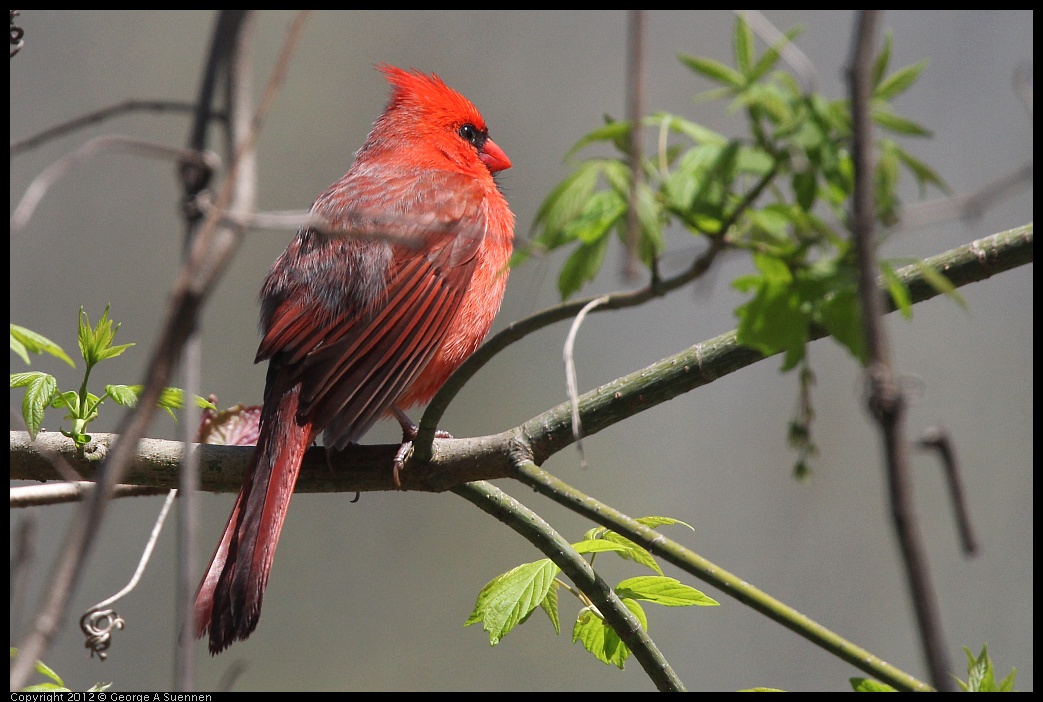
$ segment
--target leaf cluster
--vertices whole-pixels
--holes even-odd
[[[65,419],[72,423],[71,430],[60,429],[81,448],[92,439],[86,432],[88,425],[98,417],[100,407],[107,398],[124,407],[134,407],[144,386],[136,385],[108,384],[100,396],[88,390],[88,381],[93,368],[101,362],[118,356],[135,344],[114,344],[115,336],[120,326],[108,318],[109,306],[93,327],[86,312],[80,307],[78,322],[78,343],[81,356],[85,363],[84,375],[79,390],[61,391],[54,375],[40,371],[30,371],[10,374],[10,388],[25,387],[21,412],[30,435],[33,439],[42,427],[45,413],[48,408],[66,409]],[[45,353],[60,359],[75,369],[76,364],[58,344],[24,327],[12,323],[10,327],[11,349],[29,365],[29,353]],[[156,404],[174,417],[173,410],[184,406],[184,392],[177,388],[164,388]],[[194,397],[199,407],[216,409],[211,403],[201,397]]]
[[[548,558],[522,564],[494,578],[479,593],[475,607],[464,626],[481,623],[494,646],[515,627],[525,622],[538,606],[548,615],[556,633],[560,633],[558,590],[563,588],[577,597],[583,605],[576,617],[572,635],[573,642],[580,641],[589,652],[602,662],[622,668],[631,651],[596,607],[584,594],[558,578],[561,569]],[[633,614],[644,629],[648,630],[648,620],[640,600],[670,607],[693,606],[715,606],[719,603],[697,590],[663,574],[651,553],[631,540],[607,528],[599,527],[588,531],[582,540],[571,545],[578,554],[590,554],[591,565],[597,553],[613,553],[625,560],[633,561],[654,571],[655,575],[643,575],[625,579],[617,584],[613,591]],[[673,518],[650,516],[636,520],[650,527],[671,524],[689,525]]]
[[[794,368],[803,358],[812,325],[822,327],[861,361],[866,360],[857,306],[856,279],[847,207],[855,188],[849,101],[804,90],[798,77],[778,67],[783,47],[800,33],[796,28],[758,55],[750,26],[739,16],[734,27],[734,67],[707,57],[680,55],[681,63],[718,86],[695,100],[729,99],[731,111],[745,115],[748,136],[734,139],[679,115],[661,112],[642,118],[637,125],[606,116],[604,125],[581,137],[567,158],[593,145],[609,146],[615,155],[590,157],[575,163],[573,171],[545,198],[534,220],[534,243],[544,250],[573,247],[557,280],[563,299],[573,295],[598,275],[613,234],[628,241],[628,210],[636,207],[636,254],[656,280],[658,259],[666,252],[666,232],[677,230],[748,252],[755,272],[737,279],[733,285],[750,298],[737,309],[739,341],[768,355],[783,352],[783,370]],[[921,62],[889,72],[892,39],[888,36],[873,66],[872,117],[885,135],[874,142],[876,218],[885,225],[895,221],[900,204],[898,188],[901,173],[910,173],[923,193],[928,186],[946,189],[938,175],[893,138],[930,136],[926,128],[896,113],[890,102],[913,85],[927,64]],[[631,167],[633,141],[644,129],[658,132],[658,150],[642,159],[635,193]],[[899,306],[908,314],[908,295],[893,273],[887,280]]]

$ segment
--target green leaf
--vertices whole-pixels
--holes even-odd
[[[876,85],[873,93],[873,97],[880,100],[890,100],[911,87],[916,81],[923,70],[927,65],[927,61],[923,60],[915,64],[910,65],[898,70]]]
[[[31,439],[35,439],[43,423],[44,413],[57,389],[57,384],[55,378],[48,374],[40,373],[29,382],[23,398],[22,409],[23,418],[25,422]]]
[[[892,33],[889,29],[885,34],[882,47],[874,62],[872,76],[874,89],[879,86],[887,71],[890,60],[893,38]]]
[[[80,311],[78,338],[81,353],[88,367],[92,367],[102,360],[118,356],[135,344],[112,345],[116,333],[121,325],[115,324],[108,318],[109,306],[107,305],[103,314],[97,325],[92,328],[88,316],[81,306]]]
[[[479,593],[475,607],[465,624],[467,626],[481,622],[490,639],[490,644],[494,646],[515,626],[525,620],[548,594],[560,569],[548,559],[520,565],[490,581]]]
[[[757,289],[752,299],[734,310],[740,321],[737,331],[737,340],[744,345],[757,349],[766,356],[785,351],[782,370],[788,370],[796,366],[803,357],[808,334],[809,319],[802,307],[803,301],[792,286],[793,278],[785,262],[772,256],[756,254],[753,261],[762,272],[762,276],[743,276],[734,281],[733,286],[740,290]]]
[[[659,256],[665,248],[665,241],[663,237],[661,203],[646,183],[638,186],[636,205],[639,237],[638,242],[638,250],[639,258],[646,266],[651,267],[653,263]],[[627,240],[627,217],[621,216],[617,223],[617,229],[625,244]]]
[[[597,160],[589,160],[578,165],[575,171],[568,176],[554,188],[541,205],[534,218],[533,229],[539,229],[537,240],[548,248],[553,249],[567,242],[563,235],[566,225],[580,213],[583,207],[592,195],[597,184],[600,167]]]
[[[992,660],[988,653],[987,645],[983,645],[982,651],[978,657],[974,656],[968,648],[963,647],[968,661],[968,679],[966,683],[956,678],[957,682],[964,691],[975,692],[1012,692],[1017,669],[1013,669],[999,684],[995,680],[995,670]]]
[[[923,197],[926,193],[926,185],[933,185],[946,194],[952,192],[950,188],[934,170],[899,146],[895,145],[894,150],[896,155],[901,162],[913,175],[920,187],[920,196]]]
[[[35,663],[35,668],[36,672],[50,678],[58,686],[64,688],[64,683],[60,676],[48,666],[38,659]],[[17,655],[19,649],[12,646],[10,649],[10,656],[13,660]]]
[[[587,533],[587,539],[604,540],[622,547],[622,550],[616,549],[610,549],[625,560],[630,560],[661,574],[662,570],[650,552],[635,542],[616,532],[602,528],[592,530]]]
[[[581,541],[571,544],[577,553],[594,553],[611,551],[620,552],[626,552],[627,546],[603,539],[586,539]]]
[[[890,131],[908,136],[927,137],[932,135],[931,131],[911,120],[901,117],[882,106],[877,106],[872,109],[872,117],[881,127]]]
[[[40,371],[30,371],[26,372],[14,373],[10,374],[10,388],[15,388],[30,385],[33,381],[39,377],[48,375]]]
[[[574,251],[566,261],[561,270],[558,283],[560,293],[563,300],[568,298],[580,289],[587,283],[595,279],[602,265],[610,237],[604,237],[592,243],[584,243]]]
[[[819,314],[822,324],[833,337],[851,352],[854,357],[864,366],[868,359],[857,291],[854,287],[847,287],[827,294],[821,305]]]
[[[702,215],[713,217],[719,220],[723,217],[723,210],[720,198],[723,193],[722,185],[709,177],[708,173],[714,161],[720,155],[722,144],[701,144],[685,151],[678,160],[674,168],[663,182],[662,193],[666,200],[666,207],[680,216],[690,219],[693,210]],[[716,200],[704,194],[712,187],[719,196]]]
[[[173,410],[180,409],[184,406],[184,391],[178,388],[170,387],[162,389],[156,403],[158,408],[165,410],[171,417],[176,419]]]
[[[912,318],[912,307],[911,298],[908,287],[896,274],[893,267],[887,261],[879,261],[880,270],[888,291],[898,311],[907,319]]]
[[[22,342],[15,338],[14,334],[12,334],[10,340],[11,351],[15,353],[28,365],[30,361],[26,347]]]
[[[1016,669],[1012,668],[1010,673],[1001,681],[997,687],[997,691],[1002,692],[1010,692],[1014,691],[1014,684],[1016,673]]]
[[[699,186],[688,206],[692,213],[723,221],[727,195],[731,189],[737,176],[738,164],[742,149],[738,141],[731,141],[720,148],[709,146],[701,156],[713,154],[714,158],[705,171],[697,175]]]
[[[659,128],[665,123],[670,131],[686,136],[696,144],[716,145],[721,146],[728,142],[727,138],[720,133],[680,116],[662,112],[658,112],[644,119],[646,125]]]
[[[817,178],[814,170],[809,169],[805,171],[796,173],[792,176],[792,185],[798,205],[803,209],[809,211],[813,208],[817,194]]]
[[[758,60],[756,64],[751,71],[747,72],[747,78],[751,81],[757,80],[769,71],[777,62],[783,47],[791,42],[802,33],[803,28],[798,26],[790,29],[785,32],[784,37],[772,44]]]
[[[595,243],[607,235],[610,230],[625,214],[627,206],[620,194],[614,190],[605,190],[592,194],[576,217],[565,226],[563,234],[569,240],[578,240],[588,244]]]
[[[917,260],[912,262],[926,282],[938,292],[949,297],[963,308],[967,309],[966,303],[962,296],[950,280],[943,274],[936,269],[921,260]]]
[[[849,681],[854,692],[897,692],[897,690],[888,684],[872,679],[857,677],[851,677]]]
[[[576,143],[565,155],[565,160],[569,159],[579,151],[593,143],[609,141],[616,143],[629,139],[631,125],[629,121],[612,121],[588,133],[579,139]],[[625,149],[624,153],[629,153],[629,149]]]
[[[71,692],[71,689],[52,683],[38,683],[40,684],[30,685],[23,688],[23,692],[43,692],[47,693],[62,692]]]
[[[70,418],[75,418],[79,411],[80,397],[78,393],[74,391],[57,392],[53,397],[51,404],[52,407],[59,408],[66,407],[69,411]]]
[[[129,407],[135,407],[139,397],[144,388],[142,384],[128,386],[124,385],[106,385],[106,393],[122,406]],[[157,407],[166,411],[174,418],[173,410],[180,409],[184,406],[185,391],[173,386],[162,389],[156,403]],[[193,403],[202,409],[217,410],[216,406],[208,400],[197,395],[193,395]]]
[[[881,139],[874,180],[877,215],[884,223],[893,221],[898,206],[897,187],[899,176],[899,160],[895,151],[895,142],[889,139]]]
[[[555,630],[556,634],[560,635],[560,623],[558,611],[558,590],[561,585],[559,581],[555,579],[545,598],[540,602],[540,606],[546,613],[550,619]]]
[[[120,405],[126,407],[135,407],[140,393],[143,388],[142,385],[129,386],[125,385],[106,385],[105,388],[108,395]]]
[[[653,516],[640,517],[636,519],[639,523],[652,528],[663,525],[671,525],[678,524],[684,526],[693,531],[696,531],[691,525],[681,520],[664,516]]]
[[[27,352],[36,353],[47,353],[64,361],[75,369],[75,364],[59,345],[45,337],[24,327],[11,323],[10,327],[11,345],[12,350],[19,354],[27,364],[30,362]]]
[[[733,40],[736,66],[742,74],[748,75],[754,59],[754,38],[753,33],[748,24],[743,17],[740,15],[736,17]]]
[[[763,208],[750,211],[748,218],[751,228],[751,232],[757,241],[771,244],[779,249],[779,253],[785,253],[792,249],[791,229],[792,221],[789,211],[785,206],[769,205]]]
[[[660,575],[655,576],[647,575],[630,578],[622,581],[615,587],[615,591],[619,597],[653,602],[665,606],[718,606],[718,602],[699,591],[673,578]]]
[[[741,88],[745,83],[745,78],[741,73],[717,61],[708,58],[681,54],[679,58],[686,66],[712,81],[736,88]]]
[[[791,122],[793,115],[793,107],[790,103],[789,96],[778,86],[772,84],[754,83],[745,89],[738,102],[748,108],[761,110],[763,114],[769,117],[774,124],[778,125]]]
[[[585,648],[599,660],[607,664],[614,665],[623,670],[626,659],[630,656],[630,651],[617,634],[592,607],[586,607],[580,611],[573,629],[573,642],[580,641]],[[633,611],[636,604],[624,601],[624,605]],[[639,619],[643,620],[643,612]]]
[[[975,692],[989,692],[994,691],[994,682],[992,672],[992,667],[987,652],[987,647],[983,647],[982,652],[976,660],[968,649],[965,646],[964,650],[968,658],[968,679],[967,681],[968,691]]]

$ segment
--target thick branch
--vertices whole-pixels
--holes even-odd
[[[763,359],[758,352],[737,344],[734,330],[697,345],[580,396],[579,409],[585,436],[593,434],[622,420]],[[430,463],[411,461],[402,476],[404,490],[443,491],[470,481],[511,477],[510,452],[521,443],[527,446],[537,464],[574,442],[570,405],[567,401],[536,416],[518,427],[496,435],[465,439],[437,439]],[[346,492],[394,489],[390,467],[398,445],[355,446],[326,460],[325,450],[317,447],[307,452],[296,490],[303,492]],[[1032,262],[1033,224],[1005,231],[927,259],[924,263],[942,273],[958,288]],[[43,451],[56,450],[89,480],[114,437],[97,433],[83,458],[76,455],[69,440],[57,433],[41,433],[34,445],[24,432],[11,432],[11,480],[60,480]],[[201,490],[231,492],[239,490],[252,447],[201,445],[200,450]],[[138,459],[122,482],[161,487],[176,487],[181,443],[148,439],[140,441]],[[940,295],[925,279],[920,267],[912,265],[897,270],[898,277],[909,287],[912,303],[921,302]]]

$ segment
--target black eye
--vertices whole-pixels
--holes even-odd
[[[463,125],[458,129],[458,133],[461,137],[480,150],[484,144],[487,137],[485,133],[477,129],[474,125],[468,123]]]

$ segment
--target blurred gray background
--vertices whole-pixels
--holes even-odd
[[[587,470],[570,449],[547,462],[550,472],[631,515],[670,514],[696,529],[667,528],[668,535],[908,672],[927,677],[887,510],[880,443],[861,401],[859,368],[838,345],[820,340],[811,347],[819,456],[811,480],[795,482],[785,431],[797,399],[797,379],[770,359],[586,439]],[[569,638],[577,604],[562,596],[560,637],[540,612],[493,649],[479,626],[463,628],[481,586],[511,566],[542,557],[520,537],[452,494],[363,494],[296,497],[284,529],[259,628],[250,639],[212,660],[200,642],[199,685],[211,689],[235,662],[246,663],[237,690],[649,690],[652,686],[634,659],[622,671],[599,663]],[[325,11],[311,17],[281,94],[259,140],[259,209],[301,209],[347,169],[388,95],[377,62],[434,71],[476,103],[514,165],[501,179],[524,238],[543,197],[569,171],[562,156],[606,115],[624,117],[626,12],[341,12]],[[942,298],[916,307],[912,322],[889,316],[896,364],[913,391],[909,434],[942,423],[954,436],[982,549],[975,560],[962,557],[943,479],[935,458],[914,453],[915,495],[952,661],[965,676],[963,649],[988,645],[1001,676],[1016,665],[1018,689],[1033,690],[1033,309],[1033,265],[960,290],[968,309]],[[105,154],[74,169],[49,192],[26,230],[11,240],[11,318],[76,351],[76,312],[81,304],[95,321],[109,302],[122,341],[139,345],[98,370],[92,381],[138,383],[179,263],[182,235],[177,182],[170,163]],[[928,59],[921,81],[895,103],[899,112],[933,129],[934,139],[903,142],[962,194],[1012,171],[1033,157],[1032,117],[1011,86],[1017,67],[1033,67],[1033,15],[1031,11],[886,12],[883,23],[894,32],[893,68]],[[53,124],[129,98],[195,99],[214,17],[212,11],[23,12],[26,46],[11,62],[11,140],[21,139]],[[119,589],[130,577],[162,500],[149,498],[121,501],[110,512],[62,634],[45,657],[74,690],[113,680],[115,692],[170,689],[173,677],[175,540],[169,527],[139,588],[117,608],[127,621],[104,664],[88,658],[76,625],[81,611]],[[651,634],[690,690],[731,690],[759,685],[788,689],[841,690],[860,672],[710,587],[722,607],[673,610],[647,606]],[[728,284],[749,266],[734,256],[696,286],[636,310],[590,316],[578,336],[575,359],[583,392],[734,327],[733,309],[744,300]],[[216,393],[221,406],[260,402],[265,368],[251,364],[257,343],[257,296],[264,274],[292,232],[252,232],[203,314],[203,393]],[[459,437],[503,431],[566,399],[561,350],[568,327],[564,322],[525,339],[486,367],[457,398],[441,425]],[[672,110],[734,136],[746,127],[723,103],[693,104],[690,97],[712,86],[677,62],[681,51],[731,62],[732,12],[647,12],[646,110]],[[949,221],[892,235],[881,252],[891,258],[927,256],[1033,220],[1031,186],[971,221]],[[96,135],[119,133],[179,146],[187,141],[188,117],[139,113],[79,131],[11,161],[11,208],[41,169]],[[827,96],[842,97],[855,13],[770,11],[766,15],[778,28],[805,27],[797,43],[813,62]],[[565,254],[532,260],[513,272],[496,328],[557,301],[556,276]],[[30,592],[40,593],[72,507],[37,508],[38,552]],[[261,89],[292,14],[268,10],[257,16],[257,89]],[[512,482],[501,483],[574,541],[592,525]],[[229,513],[233,495],[202,495],[201,557],[208,556]],[[625,288],[616,254],[586,294]],[[642,571],[604,556],[597,562],[612,583]],[[700,246],[677,231],[668,240],[680,267]],[[52,358],[34,362],[74,388],[81,377]],[[399,429],[393,421],[374,428],[366,441],[397,442]],[[175,422],[160,415],[150,434],[175,439]],[[112,430],[120,409],[108,405],[93,430]],[[11,392],[14,429],[22,393]],[[902,193],[912,202],[918,194],[907,178]],[[12,628],[29,613],[12,610]],[[665,573],[698,584],[668,565]]]

